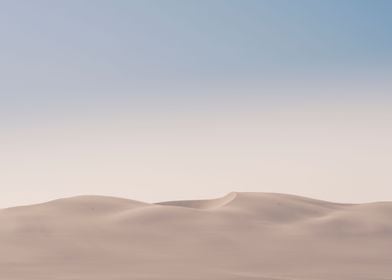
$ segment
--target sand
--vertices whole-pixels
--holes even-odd
[[[95,196],[84,196],[61,199],[41,204],[0,210],[0,279],[9,280],[136,280],[140,279],[163,280],[189,279],[224,280],[266,279],[277,280],[382,280],[392,279],[392,202],[383,202],[363,204],[339,204],[290,195],[266,193],[231,193],[223,198],[199,201],[179,201],[151,204],[119,198]]]

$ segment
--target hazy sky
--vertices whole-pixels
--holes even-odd
[[[148,201],[216,197],[231,191],[254,191],[291,193],[337,201],[359,201],[392,200],[392,1],[329,0],[211,1],[90,1],[84,0],[42,1],[0,0],[0,207],[44,201],[60,197],[87,194],[113,195]]]

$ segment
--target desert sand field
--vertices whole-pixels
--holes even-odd
[[[0,279],[9,280],[175,280],[246,280],[250,279],[271,280],[392,280],[392,202],[382,202],[362,204],[339,204],[290,195],[267,193],[230,193],[224,197],[210,200],[165,202],[152,204],[119,198],[96,196],[83,196],[61,199],[35,205],[10,208],[0,210]]]

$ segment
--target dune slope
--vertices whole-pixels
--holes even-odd
[[[222,198],[207,200],[176,201],[151,204],[113,197],[87,196],[68,198],[35,205],[11,208],[0,210],[0,279],[15,280],[66,280],[101,280],[149,279],[153,280],[192,279],[214,279],[329,280],[382,280],[392,279],[392,202],[361,204],[339,204],[290,195],[266,193],[231,193]]]

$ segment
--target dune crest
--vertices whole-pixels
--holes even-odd
[[[165,205],[182,207],[198,209],[214,209],[225,206],[231,202],[236,198],[237,194],[236,192],[231,192],[223,197],[214,199],[200,200],[190,200],[176,201],[160,202],[155,204],[161,205]]]

